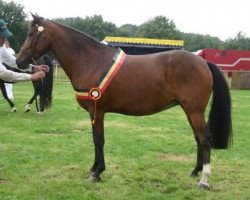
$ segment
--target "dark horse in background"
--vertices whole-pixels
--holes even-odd
[[[38,112],[42,112],[46,109],[51,107],[52,101],[53,80],[53,64],[51,58],[47,55],[45,55],[37,59],[35,64],[41,65],[42,64],[48,65],[49,69],[49,70],[46,74],[43,80],[33,81],[32,82],[34,89],[34,93],[30,100],[28,102],[25,108],[25,112],[29,112],[31,110],[31,106],[35,99],[37,113]],[[8,97],[5,86],[6,81],[0,79],[0,86],[2,93],[3,96],[6,100],[11,108],[11,112],[16,112],[16,108],[14,102]],[[17,72],[23,72],[20,70],[12,68],[6,64],[4,63],[2,64],[8,69]],[[39,100],[36,99],[39,97]]]
[[[191,175],[196,177],[201,170],[202,176],[198,186],[200,188],[209,188],[208,179],[211,173],[210,162],[210,156],[211,148],[220,149],[226,149],[230,145],[232,133],[231,116],[231,101],[229,89],[224,77],[217,66],[189,52],[183,50],[163,52],[154,54],[136,56],[124,54],[121,50],[103,45],[85,34],[52,21],[40,17],[32,14],[33,20],[30,25],[27,37],[17,57],[17,62],[20,68],[25,68],[27,63],[32,57],[36,59],[50,50],[52,51],[69,78],[76,93],[78,104],[88,112],[92,121],[93,137],[95,148],[95,156],[93,165],[91,169],[92,175],[90,180],[97,181],[101,180],[100,174],[105,170],[104,149],[104,114],[111,112],[137,116],[147,115],[156,113],[177,105],[182,107],[192,128],[197,145],[197,163]],[[205,111],[212,93],[213,93],[211,109],[207,123],[205,119]]]

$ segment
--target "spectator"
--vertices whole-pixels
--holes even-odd
[[[8,98],[13,101],[14,100],[13,89],[13,85],[10,83],[4,83],[6,90]],[[4,43],[4,45],[9,53],[13,55],[15,55],[15,51],[10,47],[10,44],[8,40]]]

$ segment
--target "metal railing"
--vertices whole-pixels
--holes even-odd
[[[59,64],[55,64],[54,67],[54,81],[59,82],[67,82],[71,81],[69,79],[62,68]]]

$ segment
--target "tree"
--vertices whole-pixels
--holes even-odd
[[[52,19],[52,20],[61,24],[63,24],[69,27],[79,30],[79,27],[81,27],[83,23],[83,19],[79,17],[73,18],[74,17],[70,17],[68,18],[58,18]]]
[[[201,49],[208,48],[215,48],[213,49],[222,48],[223,46],[223,42],[217,37],[212,37],[209,35],[205,35],[190,33],[181,33],[181,37],[184,41],[184,46],[185,50],[194,52]]]
[[[4,2],[5,1],[0,0],[0,18],[4,20],[7,24],[9,30],[13,33],[14,37],[10,37],[9,40],[13,49],[16,51],[18,51],[22,44],[26,36],[27,21],[26,23],[25,21],[26,15],[24,12],[24,8],[21,4],[17,4],[12,1],[8,3]]]
[[[115,24],[108,22],[104,21],[101,15],[95,15],[91,17],[81,18],[80,17],[74,18],[70,18],[62,19],[63,18],[55,19],[54,20],[68,26],[76,29],[85,33],[86,33],[99,40],[103,40],[107,35],[111,35],[112,36],[116,34],[116,28]]]
[[[230,39],[226,40],[225,44],[225,48],[227,49],[242,50],[250,50],[250,38],[246,37],[247,36],[243,33],[241,32],[240,31],[234,39]]]
[[[164,39],[180,39],[180,33],[177,29],[175,24],[174,21],[169,19],[164,16],[156,16],[156,17],[144,23],[139,27],[138,36],[139,37],[151,38]]]
[[[139,29],[138,26],[131,24],[125,24],[123,25],[118,28],[117,29],[117,36],[126,37],[136,37],[138,30]]]

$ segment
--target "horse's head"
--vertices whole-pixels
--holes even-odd
[[[24,69],[28,67],[28,64],[32,59],[35,60],[42,56],[44,54],[49,51],[50,46],[49,45],[49,40],[46,36],[46,32],[45,27],[46,20],[43,18],[32,14],[33,20],[30,25],[28,31],[28,33],[23,45],[18,53],[16,61],[19,68]]]

